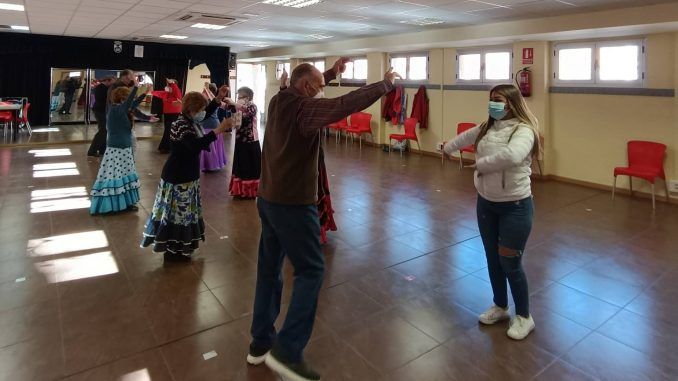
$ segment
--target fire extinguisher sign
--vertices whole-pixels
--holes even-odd
[[[533,64],[534,53],[534,49],[532,48],[523,48],[522,53],[522,64]]]

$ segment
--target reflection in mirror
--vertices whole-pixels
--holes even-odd
[[[49,93],[45,93],[43,101],[41,106],[34,104],[30,111],[45,115],[49,110],[49,125],[34,125],[30,134],[26,123],[22,122],[24,114],[29,114],[22,109],[30,107],[31,100],[19,96],[11,98],[0,98],[0,112],[16,114],[17,122],[7,127],[7,131],[0,140],[0,145],[14,145],[76,142],[90,144],[99,128],[99,116],[104,120],[106,116],[108,87],[118,79],[124,69],[98,69],[65,67],[65,68],[51,68],[51,79]],[[143,139],[162,136],[163,130],[162,124],[157,122],[149,122],[149,117],[153,114],[151,109],[153,98],[150,92],[138,107],[137,122],[134,127],[137,139]],[[156,81],[155,71],[132,71],[141,87],[153,89]],[[103,86],[103,102],[97,105],[97,90]],[[49,106],[43,102],[49,100]],[[105,121],[102,124],[105,129]]]
[[[50,124],[78,123],[85,123],[88,102],[87,79],[87,69],[62,68],[52,68],[52,75],[50,113]]]

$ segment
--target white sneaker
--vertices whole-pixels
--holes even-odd
[[[481,314],[479,316],[479,321],[484,324],[491,325],[503,320],[509,319],[510,317],[508,306],[506,309],[494,305]]]
[[[518,315],[511,319],[510,326],[506,334],[511,338],[515,340],[521,340],[528,336],[531,331],[535,329],[535,324],[533,319],[531,315],[527,318]]]

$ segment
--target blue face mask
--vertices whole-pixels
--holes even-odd
[[[199,112],[193,117],[194,121],[199,123],[203,121],[206,115],[206,110],[205,112],[204,110]]]
[[[489,106],[488,108],[490,117],[491,117],[496,120],[500,120],[504,118],[507,114],[508,113],[505,109],[506,104],[502,102],[495,102],[491,101],[489,102]]]

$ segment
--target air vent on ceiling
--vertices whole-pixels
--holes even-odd
[[[174,20],[177,21],[181,21],[190,23],[195,24],[206,24],[224,26],[230,26],[244,21],[231,16],[219,15],[215,15],[202,13],[198,13],[190,12],[192,13],[184,14]]]

